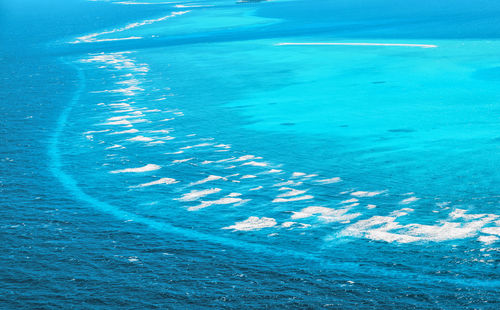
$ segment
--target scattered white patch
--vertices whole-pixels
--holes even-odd
[[[214,145],[214,147],[219,148],[229,149],[231,147],[230,145],[222,144],[217,144],[219,145]]]
[[[245,179],[256,178],[256,176],[254,175],[245,175],[241,177],[241,179]]]
[[[242,195],[241,193],[231,193],[226,196],[228,197],[238,197]]]
[[[211,175],[199,181],[193,182],[189,184],[189,186],[193,186],[201,184],[212,181],[218,180],[222,180],[227,181],[227,178],[219,176],[213,175]]]
[[[290,197],[299,195],[303,194],[307,192],[307,190],[299,190],[287,187],[283,187],[279,189],[279,191],[283,191],[285,190],[289,192],[287,192],[279,195],[276,197]]]
[[[272,201],[273,203],[288,202],[298,201],[305,200],[313,199],[315,197],[311,195],[306,195],[304,196],[294,197],[286,199],[287,198],[277,198]]]
[[[302,182],[296,182],[289,180],[291,181],[287,181],[274,184],[273,187],[290,186],[299,186],[303,184]]]
[[[376,205],[370,204],[369,203],[366,207],[366,208],[371,209],[377,208],[376,207]]]
[[[401,201],[400,200],[400,204],[409,204],[419,200],[421,198],[413,197],[409,197],[411,198],[407,198]]]
[[[126,148],[121,145],[115,144],[115,145],[107,147],[105,148],[108,149],[122,149]]]
[[[292,178],[296,178],[299,177],[307,175],[305,174],[307,173],[299,172],[293,172],[292,174]]]
[[[89,131],[82,133],[85,135],[89,134],[98,133],[109,132],[110,130],[111,129],[107,129],[103,130],[93,131]]]
[[[332,177],[334,178],[326,179],[319,180],[315,181],[318,183],[325,184],[331,184],[340,182],[343,180],[339,177]]]
[[[147,142],[153,141],[154,139],[148,137],[142,136],[138,136],[131,138],[125,140],[129,141],[132,141]]]
[[[486,227],[481,230],[481,232],[488,234],[500,236],[500,227]]]
[[[498,216],[491,214],[466,214],[467,212],[467,210],[461,209],[454,209],[450,214],[450,218],[457,219],[463,219],[468,221],[478,219],[487,216],[493,216],[498,217]]]
[[[364,237],[369,239],[390,242],[397,242],[404,243],[422,241],[442,241],[469,238],[476,236],[483,226],[493,221],[498,216],[489,215],[473,221],[464,223],[443,221],[435,225],[429,225],[415,224],[401,225],[396,221],[397,217],[406,215],[406,212],[393,212],[392,216],[374,216],[368,219],[359,221],[349,226],[342,231],[340,235],[360,237]],[[409,211],[405,208],[400,211]]]
[[[195,158],[188,158],[186,159],[173,160],[172,163],[182,163],[187,162]]]
[[[186,146],[179,149],[183,150],[190,149],[192,148],[203,147],[212,145],[212,143],[203,143],[199,144],[190,146]]]
[[[208,207],[212,205],[221,205],[232,204],[240,202],[240,203],[244,201],[240,198],[226,197],[220,199],[212,201],[204,201],[199,205],[188,208],[189,211],[195,211]]]
[[[349,203],[358,202],[359,200],[355,198],[353,198],[351,199],[345,200],[340,202],[340,204],[344,204]]]
[[[154,141],[147,144],[151,146],[152,146],[160,144],[164,144],[166,142],[162,141]]]
[[[486,244],[491,244],[496,242],[496,241],[500,239],[496,236],[488,235],[490,236],[487,236],[483,235],[478,237],[478,241],[479,241]]]
[[[360,213],[346,213],[350,210],[348,208],[338,209],[334,209],[325,207],[317,206],[312,206],[303,209],[298,212],[294,212],[291,218],[294,219],[298,219],[307,218],[319,214],[319,218],[325,221],[330,222],[347,222],[361,215]]]
[[[267,166],[269,164],[262,162],[251,161],[249,162],[243,163],[242,166],[248,165],[252,166],[263,167]]]
[[[126,120],[120,120],[118,121],[114,121],[101,124],[103,125],[119,125],[132,126],[130,121]]]
[[[414,209],[408,208],[402,208],[404,209],[396,210],[390,213],[390,216],[399,217],[407,215],[409,213],[414,211]]]
[[[149,182],[134,186],[131,186],[131,188],[139,188],[151,186],[155,185],[166,184],[174,184],[180,182],[172,178],[162,178],[155,181]]]
[[[139,130],[133,128],[133,129],[126,130],[122,131],[115,132],[109,133],[113,135],[116,134],[122,134],[133,133],[137,133]]]
[[[352,192],[351,195],[357,197],[373,197],[378,195],[384,192],[385,191],[376,191],[372,192],[364,191],[355,191],[357,192]]]
[[[253,155],[243,155],[245,156],[241,156],[238,158],[230,160],[230,162],[237,162],[244,161],[252,159],[256,159],[257,158]]]
[[[281,227],[288,228],[294,225],[295,224],[297,224],[297,222],[285,222],[281,224]]]
[[[137,173],[153,171],[157,170],[161,168],[161,166],[153,164],[148,164],[144,166],[136,168],[129,168],[118,170],[111,171],[110,173],[116,174],[117,173]]]
[[[188,193],[182,195],[182,197],[177,199],[177,200],[184,201],[194,201],[211,194],[217,193],[221,191],[221,189],[219,188],[210,188],[212,189],[200,190],[192,190]]]
[[[260,186],[250,189],[250,191],[254,191],[259,190],[263,188],[263,186]]]
[[[259,230],[265,228],[273,227],[277,225],[276,219],[272,218],[263,217],[261,218],[253,216],[252,216],[247,219],[247,220],[239,222],[237,222],[233,225],[227,227],[221,228],[224,229],[229,229],[241,231],[248,231]]]

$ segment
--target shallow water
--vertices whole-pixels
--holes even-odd
[[[8,48],[2,48],[5,78],[2,131],[2,221],[6,267],[1,273],[5,307],[28,306],[55,307],[171,307],[178,308],[265,307],[496,308],[498,304],[499,185],[498,76],[497,4],[490,0],[479,3],[386,2],[279,1],[239,4],[229,0],[171,4],[157,1],[56,2],[58,26],[50,19],[21,31],[17,26],[31,17],[22,7],[4,6],[13,18],[5,19]],[[83,11],[100,15],[91,23],[67,18]],[[287,45],[280,43],[328,43]]]

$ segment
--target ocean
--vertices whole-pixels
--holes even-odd
[[[467,1],[329,0],[233,1],[96,0],[0,1],[0,260],[0,306],[4,309],[33,308],[114,308],[223,309],[227,308],[374,309],[498,309],[500,305],[500,171],[500,92],[500,4],[492,0]]]

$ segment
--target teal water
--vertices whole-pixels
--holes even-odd
[[[164,1],[76,1],[54,2],[51,10],[29,1],[2,4],[2,78],[1,178],[3,247],[2,294],[0,301],[5,307],[250,308],[498,308],[499,282],[499,240],[500,134],[497,127],[500,115],[497,87],[500,80],[498,4],[493,1],[408,1],[256,1],[238,4],[233,1],[168,2]]]

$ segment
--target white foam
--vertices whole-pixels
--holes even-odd
[[[358,199],[354,198],[346,200],[340,202],[340,204],[351,203],[360,201]]]
[[[154,141],[147,144],[153,146],[155,145],[162,144],[166,143],[163,141]]]
[[[252,159],[253,159],[257,158],[253,155],[246,155],[242,156],[240,156],[240,157],[229,161],[233,162],[237,162],[244,161]]]
[[[357,197],[373,197],[378,195],[384,192],[385,191],[376,191],[372,192],[364,191],[355,191],[357,192],[352,192],[351,195]]]
[[[315,181],[318,183],[325,184],[329,184],[341,182],[343,180],[339,177],[334,177],[332,178],[319,180]]]
[[[192,190],[188,193],[183,194],[182,197],[177,199],[177,200],[184,201],[194,201],[211,194],[213,194],[221,191],[221,189],[219,188],[209,188],[211,189],[199,190]]]
[[[312,216],[316,214],[321,214],[326,213],[331,211],[332,209],[326,207],[318,206],[313,206],[305,208],[298,212],[293,212],[293,215],[290,217],[293,219],[298,219],[307,218]]]
[[[408,208],[403,208],[399,210],[396,210],[390,213],[390,216],[399,217],[407,215],[409,213],[414,211],[414,209]]]
[[[410,197],[405,199],[401,201],[400,200],[400,204],[409,204],[419,200],[421,198],[414,197]]]
[[[175,155],[184,153],[185,152],[181,150],[181,151],[172,152],[168,153],[165,153],[165,155]]]
[[[117,121],[113,121],[101,124],[104,125],[122,125],[131,126],[131,122],[127,120],[121,120]]]
[[[187,158],[185,159],[173,160],[172,163],[182,163],[190,161],[195,158]]]
[[[107,149],[123,149],[126,148],[121,145],[115,144],[115,145],[104,148]]]
[[[138,188],[147,187],[155,185],[166,184],[174,184],[180,182],[172,178],[162,178],[155,181],[150,182],[141,184],[135,186],[131,186],[131,188]]]
[[[478,219],[487,216],[492,216],[497,217],[496,215],[490,214],[466,214],[467,212],[467,210],[461,209],[454,209],[450,214],[450,218],[456,219],[460,219],[469,220],[467,221]]]
[[[281,227],[288,228],[294,225],[295,224],[297,224],[297,222],[283,222],[281,225]]]
[[[279,189],[279,191],[283,191],[285,190],[289,192],[287,192],[279,195],[276,197],[290,197],[299,195],[303,194],[307,192],[307,190],[299,190],[287,187],[283,187]]]
[[[223,229],[229,229],[241,231],[247,231],[260,230],[260,229],[272,227],[277,225],[276,219],[272,218],[264,217],[260,218],[258,217],[252,216],[245,220],[246,221],[237,222],[233,225],[222,228]]]
[[[263,188],[263,186],[258,186],[254,188],[249,189],[251,190],[249,191],[254,191],[259,190]]]
[[[127,141],[131,141],[148,142],[153,141],[154,139],[147,137],[143,136],[139,135],[141,136],[137,136],[132,138],[126,139]]]
[[[293,172],[292,174],[292,178],[294,178],[304,176],[306,175],[306,173],[300,172]]]
[[[207,182],[218,180],[222,180],[227,181],[227,178],[219,176],[213,175],[211,175],[199,181],[193,182],[189,184],[189,186],[193,186],[206,183]]]
[[[76,40],[69,43],[85,43],[96,42],[111,41],[120,40],[133,39],[137,37],[120,38],[112,39],[97,39],[98,35],[99,36],[110,34],[118,32],[122,32],[130,29],[150,24],[168,19],[177,15],[181,15],[190,12],[188,11],[177,11],[165,16],[155,19],[146,20],[139,22],[131,23],[123,27],[97,33],[94,33],[76,38]]]
[[[221,205],[232,204],[244,201],[240,198],[226,197],[220,199],[212,201],[203,201],[200,205],[188,208],[189,211],[195,211],[208,207],[212,205]]]
[[[263,167],[267,166],[267,163],[261,162],[251,161],[249,162],[243,163],[242,166],[250,165],[251,166]]]
[[[296,182],[289,180],[291,181],[287,181],[274,184],[273,187],[290,186],[299,186],[303,184],[302,182]]]
[[[478,241],[479,241],[486,244],[491,244],[496,242],[496,241],[500,239],[496,236],[488,235],[490,236],[487,236],[483,235],[478,237]]]
[[[122,134],[133,133],[137,133],[139,130],[132,128],[134,129],[125,130],[123,131],[113,132],[109,134]]]
[[[272,170],[267,171],[267,173],[278,173],[282,172],[282,170],[274,169],[270,169]]]
[[[480,231],[487,234],[496,235],[500,236],[500,227],[488,227],[484,228]]]
[[[305,200],[313,199],[315,197],[311,195],[306,195],[304,196],[294,197],[286,199],[287,198],[277,198],[272,201],[272,202],[276,203],[285,202],[289,202]]]
[[[113,174],[120,173],[137,173],[153,171],[160,169],[161,169],[161,166],[154,164],[148,164],[142,167],[133,168],[129,168],[118,170],[111,171],[110,173],[115,173]]]
[[[127,119],[132,118],[136,118],[141,116],[139,115],[121,115],[123,116],[118,116],[112,117],[107,119],[107,121],[115,121]]]
[[[219,148],[229,149],[231,147],[230,145],[222,144],[217,144],[219,145],[214,145],[214,147]]]
[[[335,209],[325,207],[317,206],[313,206],[302,209],[300,212],[294,212],[291,218],[294,219],[298,219],[307,218],[319,214],[319,218],[324,221],[329,222],[347,222],[361,215],[360,213],[347,213],[349,210],[349,208]]]
[[[94,131],[89,131],[82,133],[85,135],[89,134],[98,133],[109,132],[110,130],[111,129],[107,129],[103,130]]]
[[[192,148],[203,147],[212,145],[212,143],[200,143],[202,144],[190,145],[192,146],[186,146],[179,149],[183,150],[190,149]]]
[[[258,176],[252,175],[245,175],[240,178],[242,179],[246,179],[255,178]]]
[[[231,193],[225,196],[229,197],[238,197],[242,195],[241,193]]]
[[[406,225],[402,225],[396,222],[397,217],[406,215],[406,212],[393,212],[392,216],[374,216],[365,220],[361,220],[349,226],[342,231],[341,235],[364,237],[369,239],[390,242],[397,242],[404,243],[422,241],[442,241],[469,238],[476,236],[483,226],[493,221],[497,217],[489,215],[476,220],[464,223],[444,221],[434,225],[410,224]],[[405,208],[400,211],[413,210]]]

